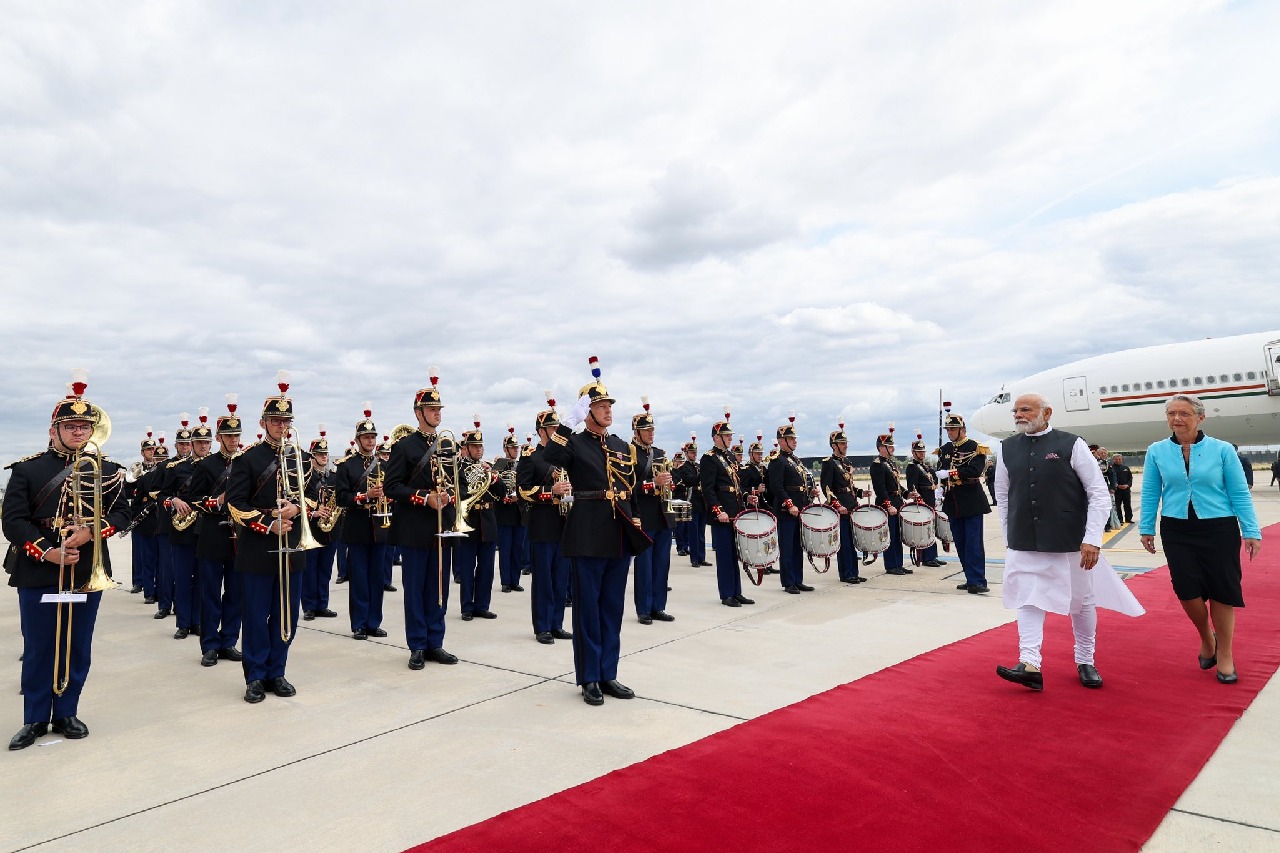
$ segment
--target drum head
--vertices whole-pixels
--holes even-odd
[[[827,531],[836,528],[839,524],[839,516],[833,508],[823,505],[811,505],[800,512],[799,522],[803,527],[817,531]]]
[[[887,525],[888,515],[883,509],[877,506],[865,505],[858,507],[851,512],[851,521],[856,526],[868,530],[873,530]]]
[[[756,538],[768,535],[776,529],[776,519],[769,513],[758,510],[747,510],[738,515],[734,520],[733,525],[736,532],[746,536]]]
[[[904,522],[911,524],[928,525],[933,525],[934,511],[931,507],[921,503],[905,504],[899,511],[900,516]]]

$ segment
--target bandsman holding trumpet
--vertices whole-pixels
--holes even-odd
[[[309,448],[310,463],[306,483],[307,508],[314,536],[322,547],[308,550],[303,579],[302,602],[303,620],[310,621],[317,617],[336,618],[338,614],[329,608],[330,582],[344,510],[337,506],[336,489],[336,473],[329,470],[329,446],[324,423],[318,426],[319,437],[311,442]]]
[[[299,618],[301,586],[300,575],[306,560],[300,545],[305,522],[297,521],[300,511],[301,459],[296,446],[288,441],[294,417],[294,406],[288,395],[288,372],[280,371],[277,384],[281,394],[265,399],[260,422],[264,437],[236,458],[227,482],[226,503],[238,528],[235,568],[243,577],[244,590],[242,635],[243,669],[246,683],[245,702],[262,702],[268,690],[280,697],[293,697],[297,690],[285,677],[288,653]]]
[[[145,604],[154,604],[155,600],[159,560],[158,529],[158,519],[155,500],[150,493],[155,487],[151,484],[156,480],[158,467],[157,453],[159,445],[150,426],[146,429],[147,436],[141,443],[142,460],[135,468],[135,478],[129,486],[129,495],[134,525],[132,535],[133,593],[143,592]]]
[[[82,397],[87,385],[87,371],[75,370],[70,394],[53,409],[47,450],[9,465],[11,472],[3,503],[3,533],[11,544],[4,560],[10,586],[17,588],[23,643],[21,678],[25,723],[9,743],[9,750],[25,749],[51,729],[69,739],[85,738],[90,731],[78,717],[78,704],[90,666],[91,646],[102,590],[112,583],[104,577],[91,584],[91,568],[110,569],[106,540],[131,520],[123,495],[124,469],[102,456],[101,445],[110,433],[110,421],[102,410]],[[85,590],[76,601],[44,602],[44,596]]]
[[[654,446],[655,423],[647,397],[642,397],[643,412],[632,417],[633,438],[632,443],[636,459],[637,488],[635,502],[642,529],[653,541],[653,546],[635,557],[633,595],[638,622],[651,625],[653,621],[671,622],[675,618],[666,612],[670,559],[674,522],[665,505],[663,497],[671,494],[672,478],[669,460],[663,450]]]
[[[163,458],[159,465],[153,497],[160,504],[159,521],[159,562],[157,580],[157,611],[153,618],[158,620],[166,618],[174,613],[176,600],[175,583],[175,559],[172,541],[176,532],[173,521],[180,516],[185,518],[187,514],[181,512],[184,503],[174,504],[172,498],[173,477],[172,470],[189,458],[192,452],[191,433],[189,427],[189,415],[185,411],[180,415],[181,425],[175,435],[173,458]],[[160,437],[160,451],[164,450],[163,432]]]
[[[518,498],[517,471],[520,449],[513,425],[509,424],[503,442],[503,456],[495,461],[494,469],[504,484],[503,495],[494,508],[498,526],[498,568],[502,592],[523,592],[524,588],[520,583],[522,566],[527,534]]]
[[[356,452],[338,466],[335,485],[337,503],[347,512],[341,535],[347,547],[347,568],[350,620],[353,639],[364,640],[368,637],[386,637],[386,631],[380,627],[383,617],[385,548],[392,520],[384,484],[386,467],[377,456],[378,431],[372,419],[370,404],[365,402],[362,420],[355,425]]]
[[[554,400],[548,392],[548,408],[537,414],[535,423],[539,444],[526,448],[517,470],[517,484],[521,498],[528,507],[528,537],[531,553],[532,570],[531,613],[535,639],[541,644],[554,644],[556,639],[571,639],[573,635],[562,628],[571,573],[570,561],[560,553],[564,522],[571,504],[566,499],[572,496],[572,485],[563,470],[546,461],[545,449],[559,422]]]

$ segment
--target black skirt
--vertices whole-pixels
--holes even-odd
[[[1160,530],[1163,548],[1168,561],[1173,588],[1178,600],[1204,599],[1235,607],[1244,607],[1241,585],[1242,572],[1240,559],[1241,537],[1238,520],[1234,516],[1208,519],[1180,519],[1162,516]]]

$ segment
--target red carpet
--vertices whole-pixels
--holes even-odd
[[[1196,637],[1161,570],[1130,581],[1149,613],[1136,619],[1101,610],[1097,664],[1106,684],[1100,691],[1083,689],[1074,670],[1068,619],[1050,615],[1046,625],[1046,687],[1041,694],[998,680],[993,666],[1016,661],[1016,628],[1010,624],[947,646],[701,740],[418,846],[412,851],[587,850],[741,851],[846,850],[905,851],[1135,851],[1143,845],[1280,663],[1280,549],[1272,543],[1258,560],[1245,567],[1245,609],[1238,611],[1236,653],[1241,682],[1227,687],[1196,666]]]

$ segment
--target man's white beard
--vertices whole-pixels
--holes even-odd
[[[1026,423],[1015,423],[1015,430],[1020,434],[1037,433],[1042,432],[1048,425],[1047,420],[1039,419],[1041,420],[1030,421]]]

